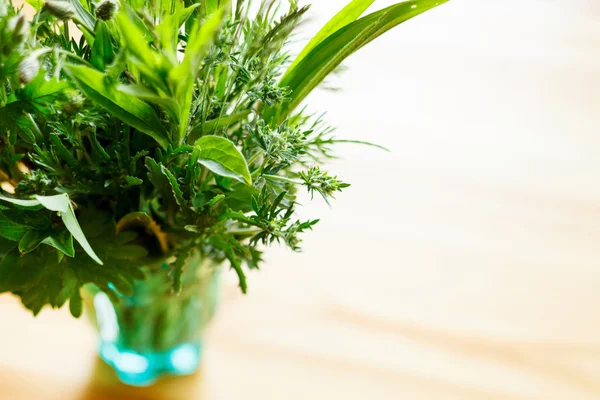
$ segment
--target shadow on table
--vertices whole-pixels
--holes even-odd
[[[183,377],[166,377],[160,380],[155,384],[149,387],[133,387],[122,384],[118,379],[112,368],[105,363],[98,357],[95,362],[93,369],[92,375],[88,384],[83,390],[78,400],[189,400],[205,400],[206,398],[202,385],[202,369],[192,375]]]

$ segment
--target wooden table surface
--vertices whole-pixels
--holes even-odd
[[[344,93],[319,92],[310,99],[313,110],[329,110],[328,118],[342,137],[374,141],[392,148],[391,154],[364,147],[343,147],[330,169],[354,184],[330,208],[318,201],[305,205],[301,213],[323,219],[315,231],[307,235],[303,253],[295,255],[284,249],[273,248],[263,271],[249,275],[250,294],[243,298],[237,291],[234,278],[228,275],[221,309],[207,337],[203,370],[193,377],[168,379],[149,389],[131,389],[118,384],[112,372],[95,357],[95,336],[85,320],[72,320],[66,312],[45,311],[35,320],[11,296],[0,296],[0,399],[14,400],[171,399],[175,400],[304,399],[600,399],[600,390],[600,130],[600,4],[595,0],[457,0],[410,22],[349,60],[350,70],[328,83],[344,87]],[[331,0],[314,5],[311,30],[344,2]]]

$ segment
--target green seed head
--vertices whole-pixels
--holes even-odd
[[[118,5],[117,1],[113,0],[103,0],[96,5],[96,17],[101,20],[108,21],[112,19],[116,13],[118,9]]]

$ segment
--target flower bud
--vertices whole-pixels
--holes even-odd
[[[17,46],[21,44],[27,40],[29,32],[27,23],[23,15],[17,15],[9,20],[8,25],[9,30],[12,31],[12,44]]]
[[[50,0],[46,2],[44,8],[49,14],[55,17],[60,20],[67,20],[72,18],[74,14],[74,9],[72,5],[69,1],[61,0]]]
[[[96,9],[95,13],[97,18],[104,21],[108,21],[112,19],[116,13],[118,9],[118,4],[116,0],[103,0],[96,5]]]
[[[22,60],[20,64],[18,70],[18,75],[20,83],[27,84],[35,78],[39,72],[40,68],[40,63],[38,59],[38,54],[31,54]]]
[[[71,115],[75,114],[83,107],[85,99],[82,95],[75,91],[65,93],[69,99],[68,103],[63,104],[63,110],[66,114]]]

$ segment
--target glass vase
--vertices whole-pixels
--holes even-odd
[[[86,297],[87,309],[98,330],[100,340],[99,353],[102,359],[114,368],[119,378],[123,383],[136,386],[147,386],[163,375],[185,375],[193,373],[198,367],[201,359],[202,341],[204,330],[213,316],[218,302],[220,268],[209,260],[204,260],[197,254],[187,259],[182,278],[182,291],[174,295],[166,269],[150,272],[147,279],[136,283],[134,287],[134,294],[130,296],[120,296],[119,301],[112,301],[107,294],[95,288],[89,288]]]

